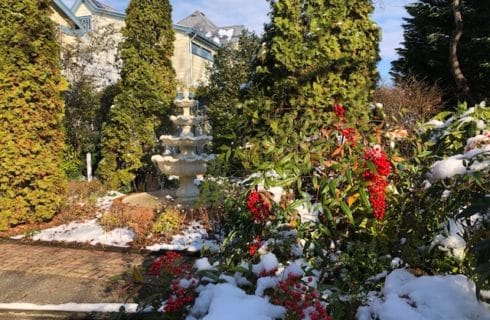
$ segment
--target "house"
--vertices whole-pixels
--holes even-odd
[[[213,62],[213,57],[221,44],[231,41],[235,41],[244,28],[243,26],[235,26],[220,28],[215,25],[201,12],[197,11],[174,25],[175,34],[174,51],[172,63],[176,73],[177,80],[188,87],[195,86],[201,83],[206,83],[207,79],[206,67]],[[76,0],[71,9],[67,10],[71,12],[70,18],[78,21],[75,27],[84,29],[76,34],[82,37],[87,37],[92,33],[96,33],[108,28],[113,28],[115,32],[110,35],[112,42],[118,43],[122,40],[121,29],[125,24],[124,19],[126,15],[96,0]],[[94,57],[94,63],[90,67],[100,87],[116,82],[119,78],[119,70],[117,58],[117,45],[113,49],[105,50]],[[61,0],[54,0],[54,6]],[[52,18],[61,26],[59,21]]]

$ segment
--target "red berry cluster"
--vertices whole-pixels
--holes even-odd
[[[180,276],[186,273],[189,273],[192,268],[191,264],[182,263],[182,256],[181,254],[172,251],[165,253],[165,255],[154,260],[150,266],[149,272],[151,275],[158,276],[164,274],[169,274],[175,276]]]
[[[368,149],[365,153],[364,157],[366,161],[371,161],[376,168],[376,172],[371,171],[368,167],[363,176],[368,182],[369,200],[373,209],[376,220],[382,220],[385,214],[386,202],[386,187],[388,186],[387,177],[391,171],[391,165],[387,157],[386,153],[382,150],[380,146],[375,146],[375,147]]]
[[[302,319],[308,316],[312,320],[331,320],[330,316],[328,315],[324,304],[321,303],[319,294],[317,290],[302,283],[299,276],[297,276],[290,274],[287,279],[280,281],[271,298],[271,302],[275,304],[284,306],[287,310],[287,319]],[[309,282],[313,281],[309,278]]]
[[[255,254],[257,251],[261,246],[261,238],[260,236],[256,236],[253,241],[249,249],[249,253],[251,256],[255,255]]]
[[[334,113],[340,118],[339,122],[334,125],[335,127],[349,144],[352,146],[356,145],[355,144],[356,138],[356,130],[353,128],[345,128],[346,121],[345,116],[345,110],[343,106],[339,104],[335,104],[333,108],[334,109]]]
[[[248,208],[252,214],[255,222],[258,223],[262,223],[266,221],[271,214],[271,207],[270,202],[265,200],[258,191],[252,190],[247,198],[247,202],[246,204]]]
[[[339,104],[335,104],[333,108],[336,115],[336,116],[340,117],[344,117],[345,115],[345,110],[343,106]]]
[[[259,279],[261,277],[271,277],[276,275],[278,269],[277,268],[273,268],[275,269],[265,270],[261,271],[258,275]]]
[[[181,287],[179,283],[179,279],[172,282],[172,294],[165,304],[164,311],[168,313],[180,313],[184,311],[186,307],[192,305],[196,297],[195,288],[197,284],[197,281],[192,281],[190,285],[186,288]]]
[[[343,137],[348,141],[351,146],[354,146],[356,138],[356,133],[355,129],[351,128],[347,128],[345,129],[340,129],[340,132]]]

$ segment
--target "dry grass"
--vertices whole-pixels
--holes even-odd
[[[130,227],[135,233],[134,244],[144,244],[154,222],[156,214],[156,210],[150,208],[131,206],[122,202],[122,197],[114,200],[112,205],[108,212],[104,213],[98,222],[108,231],[117,228]]]

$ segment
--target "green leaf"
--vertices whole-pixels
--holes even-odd
[[[375,165],[373,164],[374,163],[368,160],[367,163],[367,165],[370,171],[374,173],[377,173],[377,169]]]
[[[370,208],[370,203],[368,199],[368,196],[364,188],[363,187],[359,187],[359,192],[361,199],[363,203],[366,208]]]
[[[343,200],[340,204],[342,210],[347,217],[351,224],[354,224],[354,221],[351,210],[350,209],[344,201]]]

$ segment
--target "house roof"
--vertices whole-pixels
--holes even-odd
[[[193,28],[202,33],[213,32],[218,28],[214,23],[205,16],[205,14],[199,11],[194,11],[192,14],[181,20],[176,23],[180,25]]]
[[[113,17],[119,19],[123,19],[125,18],[125,14],[97,0],[76,0],[71,9],[72,12],[76,12],[81,5],[83,3],[88,6],[91,11],[100,15],[105,15]]]
[[[237,40],[245,28],[241,25],[221,27],[216,26],[205,14],[200,11],[194,11],[192,14],[177,22],[177,25],[179,25],[191,28],[211,39],[215,42],[222,43],[233,42]]]
[[[53,0],[52,5],[55,10],[59,13],[66,19],[68,20],[73,27],[74,28],[69,28],[63,27],[61,28],[63,32],[70,34],[74,34],[81,35],[85,32],[85,30],[83,26],[80,22],[79,20],[67,6],[60,0]]]

